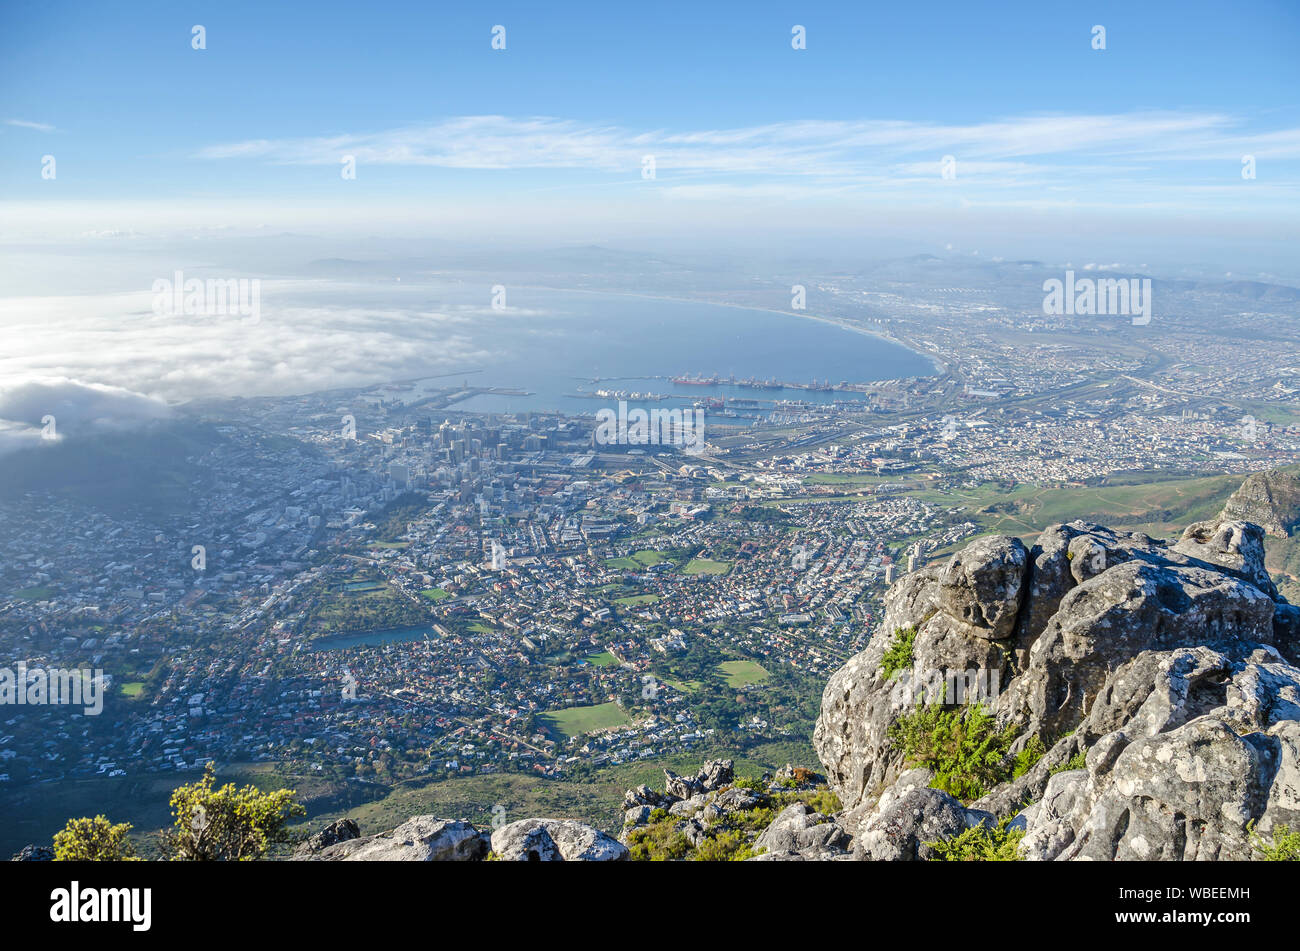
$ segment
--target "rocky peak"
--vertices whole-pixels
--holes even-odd
[[[1190,526],[1174,545],[1080,521],[1048,527],[1030,548],[1004,536],[980,539],[942,565],[906,576],[888,593],[883,628],[828,681],[813,743],[846,810],[838,820],[856,839],[859,858],[928,858],[929,843],[1002,818],[1019,822],[1028,858],[1250,858],[1252,836],[1300,820],[1300,679],[1297,651],[1300,612],[1280,598],[1264,567],[1263,528],[1228,514]],[[922,703],[959,714],[974,702],[951,688],[973,680],[987,688],[975,696],[1008,743],[998,754],[1001,780],[968,805],[922,782],[901,737],[898,724],[914,722]],[[898,689],[910,680],[930,689]]]
[[[1257,523],[1269,535],[1284,538],[1300,528],[1300,475],[1294,471],[1281,469],[1251,474],[1225,504],[1221,517]]]

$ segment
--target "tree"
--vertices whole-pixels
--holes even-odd
[[[237,790],[233,783],[214,789],[214,766],[209,762],[201,779],[174,790],[170,802],[175,821],[164,850],[171,859],[193,861],[246,861],[261,858],[272,845],[288,841],[289,836],[285,826],[290,818],[305,814],[305,809],[294,800],[295,790],[284,789],[263,793],[251,784]]]
[[[80,818],[70,819],[62,830],[54,835],[53,843],[56,861],[137,861],[133,844],[127,836],[132,827],[130,823],[112,824],[104,815],[98,815],[93,818]]]

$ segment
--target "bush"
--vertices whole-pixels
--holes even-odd
[[[887,737],[902,749],[908,766],[929,768],[934,774],[931,785],[965,802],[977,799],[988,790],[1009,778],[1008,750],[1015,737],[1013,726],[997,731],[994,717],[980,705],[949,709],[937,703],[919,709],[890,723]]]
[[[1020,861],[1019,844],[1025,833],[1020,829],[1013,830],[1008,828],[1012,817],[1006,817],[995,827],[981,825],[969,828],[948,839],[925,843],[939,854],[937,861]]]
[[[1047,751],[1043,742],[1039,736],[1035,734],[1027,743],[1025,747],[1016,755],[1012,771],[1011,778],[1018,778],[1028,773]]]
[[[1061,772],[1086,768],[1086,751],[1079,751],[1071,757],[1068,761],[1058,764],[1050,769],[1049,774],[1054,775]]]
[[[238,790],[231,782],[217,789],[213,788],[215,776],[213,766],[209,762],[202,778],[194,783],[180,787],[173,792],[170,803],[175,818],[174,827],[164,845],[164,851],[171,859],[193,861],[243,861],[261,858],[274,845],[290,841],[285,825],[291,817],[305,814],[305,809],[294,801],[295,792],[284,788],[265,794],[250,784]]]
[[[56,861],[128,861],[137,860],[133,844],[127,836],[132,827],[130,823],[112,824],[104,815],[98,815],[93,818],[82,818],[70,819],[62,830],[54,835],[53,844]]]
[[[741,833],[733,830],[727,830],[714,836],[703,839],[692,857],[697,861],[742,861],[755,855],[748,838]]]
[[[628,835],[627,840],[631,861],[670,861],[684,858],[691,850],[691,843],[676,827],[676,818],[666,821],[658,822],[632,830]]]
[[[896,629],[893,636],[893,641],[882,656],[880,667],[882,673],[886,679],[893,679],[899,672],[912,666],[914,654],[914,645],[917,634],[917,629],[914,625],[909,627]]]
[[[1248,828],[1253,846],[1262,856],[1264,861],[1300,861],[1300,829],[1293,833],[1287,823],[1275,826],[1271,837],[1266,839],[1256,833],[1253,821]]]
[[[797,797],[798,801],[803,801],[818,813],[829,816],[837,815],[843,808],[840,798],[834,791],[826,787],[822,787],[809,794]]]

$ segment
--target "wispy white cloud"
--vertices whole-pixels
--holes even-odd
[[[4,120],[4,124],[10,126],[24,128],[44,132],[51,132],[56,131],[55,127],[49,124],[19,119],[10,118]]]
[[[307,138],[250,140],[207,146],[196,153],[202,159],[255,159],[278,164],[331,164],[350,154],[360,163],[490,170],[515,169],[579,169],[598,172],[639,172],[644,155],[653,155],[659,171],[842,180],[893,174],[895,165],[914,168],[922,155],[935,162],[946,153],[971,162],[968,171],[996,175],[1018,167],[1031,158],[1058,164],[1064,156],[1090,162],[1237,159],[1244,153],[1283,159],[1300,158],[1300,128],[1245,132],[1243,120],[1219,113],[1140,112],[1127,114],[1025,116],[983,123],[957,125],[893,120],[800,120],[740,128],[689,131],[637,130],[549,117],[468,116],[362,134]]]

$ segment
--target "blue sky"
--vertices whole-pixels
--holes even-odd
[[[607,229],[615,214],[631,228],[733,218],[740,225],[778,228],[795,208],[821,208],[849,228],[852,213],[880,208],[920,216],[1054,213],[1170,218],[1186,215],[1285,232],[1300,206],[1300,4],[1289,2],[809,4],[465,4],[451,11],[436,3],[61,3],[56,1],[0,11],[0,195],[16,220],[76,230],[118,220],[128,227],[296,223],[310,229],[331,221],[391,223],[414,209],[458,221],[516,215],[538,227],[558,214]],[[345,182],[338,172],[344,155],[356,156],[357,179]],[[1243,154],[1256,156],[1257,178],[1246,182],[1239,172]],[[793,25],[807,27],[807,50],[790,48]],[[57,179],[41,179],[41,157],[55,155]],[[491,28],[506,26],[506,51],[491,49]],[[193,24],[206,27],[206,50],[190,48]],[[1092,49],[1092,27],[1106,27],[1106,51]],[[646,154],[656,156],[654,182],[640,175]],[[955,157],[955,178],[941,177],[944,155]]]

